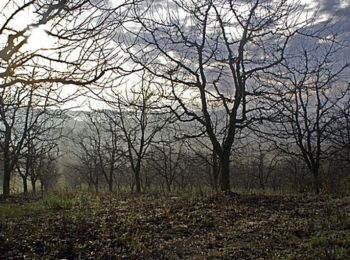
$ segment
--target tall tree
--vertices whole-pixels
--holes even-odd
[[[70,1],[63,0],[25,1],[10,0],[0,3],[1,12],[0,33],[0,69],[1,113],[0,124],[4,133],[1,142],[4,147],[4,170],[3,193],[7,197],[10,192],[10,176],[17,159],[8,153],[13,137],[11,128],[15,123],[16,119],[14,111],[18,111],[19,106],[23,110],[24,102],[27,102],[27,110],[33,107],[31,100],[30,88],[34,90],[40,88],[48,93],[52,87],[56,90],[50,92],[57,98],[57,93],[60,92],[59,98],[61,102],[70,100],[71,96],[65,91],[57,89],[65,85],[88,86],[93,83],[109,82],[108,74],[112,72],[117,66],[117,48],[110,48],[108,39],[113,37],[104,26],[104,22],[110,19],[110,14],[103,16],[100,11],[100,1],[90,1],[86,0]],[[114,14],[122,14],[126,8],[126,2],[113,7]],[[16,143],[16,153],[17,155],[23,146],[24,141]],[[41,32],[42,37],[40,46],[35,46],[40,42],[34,38],[39,36],[34,32]],[[54,100],[44,94],[43,103],[49,99]],[[14,107],[11,112],[6,111],[10,106]],[[31,126],[27,125],[24,129],[28,130]],[[22,136],[24,140],[26,135],[25,131]],[[27,22],[23,26],[23,21]]]
[[[114,122],[121,133],[122,138],[126,145],[125,154],[129,161],[132,170],[136,188],[136,192],[141,192],[141,171],[142,163],[148,150],[156,137],[161,131],[172,119],[164,108],[163,102],[163,98],[160,94],[160,90],[158,85],[154,84],[152,75],[151,77],[143,72],[138,81],[132,86],[122,91],[119,89],[114,89],[110,97],[106,100],[114,112],[111,117]]]
[[[176,101],[176,105],[169,106],[179,119],[185,121],[197,121],[202,127],[201,131],[207,134],[219,159],[220,177],[220,187],[222,191],[229,191],[231,187],[230,182],[230,156],[238,130],[244,128],[254,119],[250,116],[253,109],[254,100],[259,98],[265,93],[258,91],[258,87],[254,79],[255,75],[275,66],[284,60],[284,53],[292,36],[306,22],[296,19],[302,11],[300,7],[292,1],[270,1],[264,0],[234,1],[215,0],[202,2],[198,1],[173,0],[162,3],[152,1],[134,6],[132,17],[135,21],[135,27],[129,21],[125,26],[126,36],[123,40],[126,46],[125,50],[139,67],[154,75],[164,87],[168,99]],[[220,124],[215,123],[220,117]]]
[[[342,102],[349,93],[349,87],[345,82],[348,72],[349,64],[339,62],[336,57],[341,47],[337,43],[335,38],[329,38],[318,44],[314,42],[314,39],[305,39],[299,52],[294,50],[292,57],[282,63],[280,67],[270,72],[271,77],[265,79],[263,84],[269,85],[273,82],[275,95],[270,96],[273,105],[270,110],[267,116],[274,119],[267,126],[271,141],[275,142],[278,148],[285,153],[291,156],[299,157],[306,165],[313,179],[314,191],[319,194],[321,186],[320,174],[322,162],[330,156],[330,141],[333,134],[330,130],[337,120],[336,113],[338,104]]]
[[[336,114],[335,113],[336,120],[330,129],[331,135],[331,141],[334,151],[336,154],[338,159],[345,161],[350,168],[350,96],[348,95],[344,100],[337,105]]]

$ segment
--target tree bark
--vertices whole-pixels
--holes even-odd
[[[221,191],[228,192],[230,192],[230,174],[229,161],[230,155],[228,152],[224,152],[220,157],[220,185]]]
[[[171,181],[170,180],[166,180],[167,192],[170,193],[171,191]]]
[[[4,161],[4,165],[3,170],[4,168],[3,183],[3,195],[4,197],[8,197],[10,194],[10,179],[11,175],[10,164],[9,157],[6,151],[5,150]]]
[[[99,179],[97,174],[96,179],[96,180],[94,184],[95,186],[95,192],[98,193],[99,193]]]
[[[213,183],[212,184],[215,191],[218,191],[218,180],[220,172],[219,169],[218,165],[218,161],[216,153],[213,150],[212,157],[212,165],[211,169],[212,173],[212,179]]]
[[[33,194],[36,194],[36,180],[33,180],[32,178],[31,182],[32,190]]]
[[[320,192],[320,188],[321,186],[319,177],[319,173],[317,169],[313,171],[313,176],[314,192],[317,194],[321,193]]]
[[[28,192],[27,177],[26,176],[22,176],[23,191],[24,194],[27,194]]]
[[[45,190],[45,186],[43,181],[41,179],[40,181],[40,186],[41,196],[43,196]]]
[[[112,192],[113,190],[113,179],[111,175],[110,174],[110,178],[108,184],[109,188],[109,192]]]
[[[136,188],[136,192],[139,193],[141,192],[141,184],[140,175],[140,171],[138,168],[135,172],[135,180]]]

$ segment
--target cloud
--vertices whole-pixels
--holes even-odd
[[[320,0],[319,3],[320,11],[327,14],[334,16],[339,16],[341,17],[346,16],[350,16],[350,5],[348,2],[348,0]]]

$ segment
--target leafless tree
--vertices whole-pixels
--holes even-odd
[[[86,131],[84,131],[84,134],[78,133],[77,137],[73,140],[78,147],[76,152],[73,152],[77,159],[77,163],[73,165],[77,168],[81,176],[82,176],[82,180],[86,181],[88,185],[88,190],[91,190],[92,186],[96,190],[94,191],[99,192],[100,180],[100,166],[97,151],[97,141],[93,133],[89,133]]]
[[[125,91],[113,90],[108,103],[115,112],[112,119],[122,135],[122,138],[126,145],[125,154],[129,161],[134,176],[134,183],[136,187],[136,192],[141,192],[141,170],[142,162],[150,146],[160,132],[171,120],[171,118],[167,112],[163,110],[163,99],[161,95],[159,95],[159,87],[153,84],[153,78],[143,73],[140,77],[140,81],[127,89]]]
[[[12,154],[11,158],[13,159],[17,157],[16,168],[18,173],[22,179],[23,187],[23,192],[27,194],[27,181],[30,176],[32,184],[32,189],[35,193],[35,183],[39,178],[42,184],[43,180],[48,183],[50,177],[56,177],[54,169],[51,172],[49,171],[44,174],[43,172],[51,167],[58,156],[58,143],[61,138],[65,120],[64,110],[52,107],[42,107],[36,106],[30,109],[29,121],[30,128],[23,132],[21,136],[24,140],[23,148],[19,150],[19,154]],[[43,162],[45,166],[41,168]]]
[[[336,114],[336,109],[338,105],[349,93],[349,89],[344,82],[348,67],[347,63],[342,63],[337,60],[336,56],[340,48],[334,38],[328,38],[321,44],[313,43],[311,46],[309,41],[304,42],[302,49],[298,54],[294,53],[294,57],[286,60],[282,63],[280,68],[270,72],[274,76],[266,79],[264,84],[274,85],[275,89],[274,91],[275,95],[271,95],[272,104],[278,104],[271,108],[273,122],[260,127],[263,129],[268,125],[267,131],[271,134],[270,140],[276,143],[280,150],[291,156],[296,156],[303,160],[313,178],[314,191],[318,193],[321,187],[320,170],[322,166],[322,162],[330,156],[330,139],[333,134],[330,130],[332,126],[337,121]]]
[[[331,141],[334,151],[339,159],[345,161],[350,165],[350,99],[348,95],[344,100],[337,105],[337,110],[335,116],[336,120],[332,126],[331,124]]]
[[[149,170],[154,170],[158,176],[159,176],[164,180],[167,191],[169,192],[173,189],[174,185],[178,180],[179,172],[183,171],[182,167],[181,162],[184,158],[184,145],[185,145],[183,140],[175,140],[174,137],[175,135],[171,131],[167,129],[163,129],[160,139],[156,143],[152,144],[147,155],[147,163],[150,167],[149,166]]]
[[[162,3],[153,1],[135,5],[131,15],[135,23],[129,22],[125,24],[124,49],[138,66],[155,76],[158,81],[164,86],[164,94],[177,105],[168,106],[180,121],[195,121],[200,124],[201,130],[193,135],[198,135],[205,132],[211,142],[220,164],[220,189],[228,192],[231,188],[229,164],[232,147],[234,145],[237,132],[251,123],[255,118],[250,116],[256,100],[263,96],[264,92],[259,91],[253,76],[277,65],[284,60],[284,53],[292,36],[303,24],[298,18],[301,13],[300,7],[291,1],[269,1],[265,0],[235,1],[227,1],[219,0],[202,2],[177,0]]]
[[[88,122],[96,139],[96,151],[98,158],[100,169],[105,179],[108,184],[109,191],[113,191],[114,175],[119,162],[120,165],[121,150],[122,151],[120,143],[121,138],[117,128],[110,116],[109,111],[103,110],[105,111],[94,111],[88,114],[89,122]]]
[[[0,102],[2,106],[1,118],[2,129],[4,134],[1,142],[4,147],[4,170],[3,193],[7,197],[10,192],[9,186],[11,173],[18,158],[11,158],[9,151],[13,136],[11,125],[15,120],[14,110],[8,113],[7,108],[10,104],[8,100],[12,100],[14,106],[23,107],[24,99],[24,90],[41,88],[47,90],[52,87],[56,90],[64,85],[87,87],[91,84],[97,84],[102,82],[105,86],[109,80],[108,76],[118,65],[118,49],[110,48],[108,39],[114,38],[107,29],[104,22],[111,18],[111,13],[104,15],[100,13],[101,1],[90,1],[86,0],[70,1],[62,0],[54,1],[50,0],[36,1],[27,0],[23,1],[11,0],[0,3],[1,13],[0,36],[0,84],[1,98]],[[31,42],[37,29],[46,35],[47,39],[42,46],[34,46]],[[127,7],[127,2],[123,2],[111,9],[113,14],[122,16]],[[19,141],[16,145],[16,155],[20,151],[24,141]],[[59,95],[61,101],[65,97],[67,102],[71,97],[64,92]],[[24,25],[20,24],[24,21],[28,22]],[[31,94],[25,98],[30,100]],[[45,103],[46,96],[43,97]]]
[[[47,134],[56,127],[61,121],[58,116],[62,112],[58,106],[60,103],[59,99],[60,92],[54,87],[46,89],[33,85],[29,86],[20,84],[20,86],[13,86],[10,88],[4,88],[0,89],[0,97],[1,141],[1,147],[4,163],[3,174],[4,172],[3,193],[9,195],[10,187],[10,179],[11,175],[19,161],[23,156],[28,158],[29,147],[32,142],[40,142],[44,143],[44,135],[47,139],[47,142],[53,141],[53,139],[57,139],[57,133],[50,136]],[[28,177],[28,172],[23,174],[23,178]]]
[[[121,141],[120,134],[111,118],[111,111],[101,110],[93,110],[89,112],[84,112],[83,116],[84,120],[84,129],[77,131],[72,139],[78,145],[78,150],[75,154],[79,162],[81,174],[86,177],[89,186],[94,185],[97,192],[101,183],[100,177],[104,178],[108,186],[109,191],[113,191],[113,187],[115,182],[115,177],[117,168],[120,163],[121,151]]]
[[[250,156],[252,157],[251,161],[253,170],[253,174],[254,178],[258,181],[259,187],[260,189],[265,190],[271,178],[273,173],[276,169],[278,165],[279,160],[279,156],[275,148],[270,145],[263,144],[256,139],[256,145],[252,145],[253,151],[250,152]]]

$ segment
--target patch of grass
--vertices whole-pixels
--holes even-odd
[[[347,259],[346,257],[350,255],[350,232],[344,232],[338,231],[336,232],[324,232],[318,233],[310,239],[309,243],[311,248],[320,251],[324,251],[324,256],[328,259]]]
[[[345,212],[341,212],[335,215],[331,215],[328,219],[329,225],[332,227],[337,227],[341,229],[346,229],[350,230],[350,215]]]
[[[51,210],[67,210],[72,208],[74,204],[74,200],[73,199],[68,197],[63,197],[53,196],[45,199],[41,202],[42,206],[46,209]]]
[[[310,239],[310,246],[313,248],[323,247],[327,247],[329,245],[329,241],[328,237],[321,235],[320,236],[319,234],[315,236]]]
[[[9,204],[0,206],[0,219],[12,218],[16,218],[25,216],[32,215],[39,213],[43,211],[43,209],[40,204],[36,203],[30,203],[32,204],[20,205],[15,205]]]
[[[34,202],[30,202],[23,204],[12,203],[0,205],[0,219],[13,218],[17,218],[25,216],[35,215],[39,213],[50,211],[71,209],[74,204],[74,198],[66,196],[51,196],[46,199]]]

